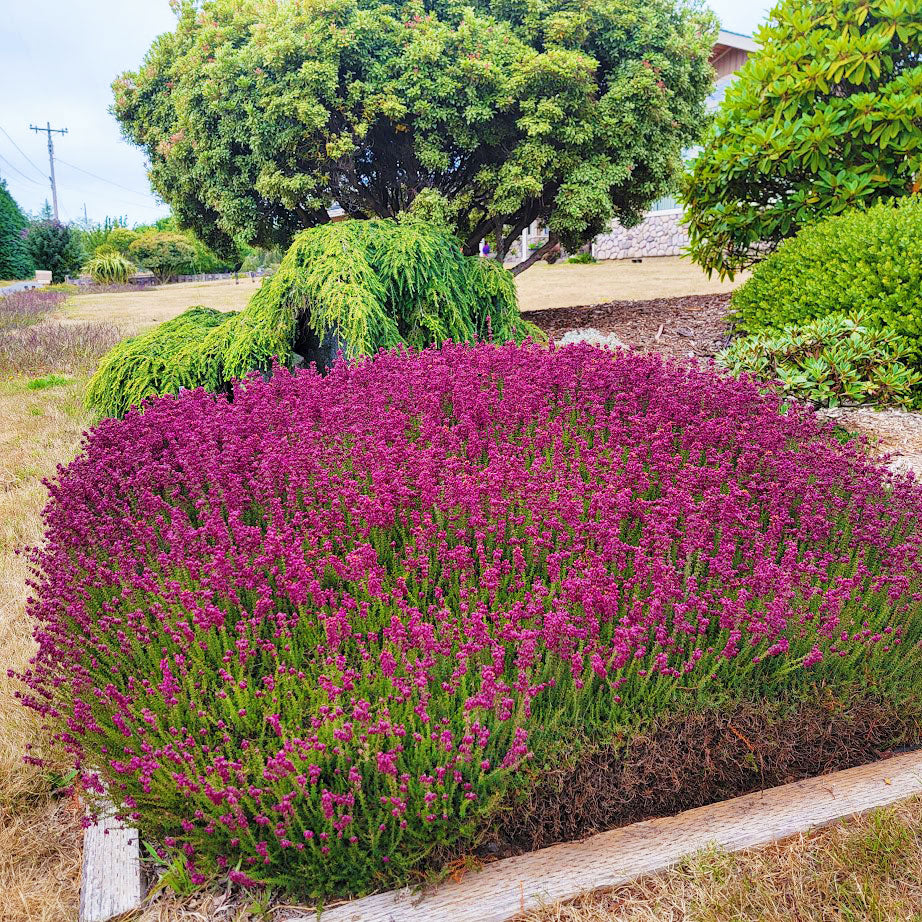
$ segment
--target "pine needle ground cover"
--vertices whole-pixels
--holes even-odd
[[[101,783],[166,856],[181,859],[193,881],[269,882],[302,899],[352,895],[399,883],[475,845],[577,747],[630,746],[650,730],[741,707],[782,710],[874,696],[911,718],[922,686],[922,487],[885,471],[851,445],[843,446],[806,411],[782,405],[753,384],[632,352],[613,356],[583,345],[551,350],[533,345],[446,344],[440,349],[383,352],[368,360],[244,381],[229,401],[200,390],[153,401],[121,420],[103,420],[87,435],[81,453],[51,487],[46,542],[33,556],[37,656],[21,677],[23,701],[49,719],[92,792]],[[701,788],[703,779],[675,764],[680,786]],[[812,770],[828,769],[829,753],[818,748]]]
[[[231,382],[254,370],[268,372],[275,361],[291,366],[297,354],[318,360],[323,347],[334,356],[339,349],[350,359],[404,344],[416,349],[446,341],[515,340],[544,335],[520,317],[513,276],[493,261],[463,256],[459,242],[449,233],[417,221],[368,220],[338,222],[299,233],[274,276],[263,284],[243,311],[230,314],[198,306],[147,333],[120,344],[104,359],[88,388],[87,404],[101,416],[120,416],[149,397],[202,387],[214,392],[227,390]]]

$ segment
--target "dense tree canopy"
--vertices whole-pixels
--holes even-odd
[[[151,272],[161,281],[166,281],[179,275],[193,273],[196,266],[196,255],[195,248],[185,236],[179,233],[165,231],[149,230],[137,236],[128,247],[127,255],[138,264]]]
[[[706,268],[728,275],[750,264],[774,246],[817,218],[914,190],[922,162],[922,6],[917,0],[781,0],[757,38],[763,47],[750,58],[729,90],[705,145],[684,185],[693,257]]]
[[[10,194],[4,180],[0,177],[0,279],[14,280],[31,278],[34,273],[34,267],[24,239],[26,229],[28,222],[21,210]]]
[[[64,282],[67,276],[77,273],[85,260],[86,256],[79,231],[72,225],[62,223],[50,217],[50,210],[46,205],[41,218],[30,225],[25,239],[28,251],[36,269],[52,272],[52,281],[56,284]]]
[[[445,218],[472,254],[482,236],[499,233],[502,252],[531,221],[541,218],[566,246],[575,247],[594,237],[613,217],[632,224],[675,177],[683,149],[699,135],[712,72],[707,60],[716,29],[712,16],[677,0],[409,0],[403,4],[370,0],[187,0],[176,3],[178,27],[155,41],[140,69],[114,81],[115,112],[127,137],[148,153],[153,184],[180,220],[213,246],[226,248],[235,236],[257,246],[287,245],[296,230],[326,222],[328,206],[337,201],[352,217],[392,216],[405,211]]]

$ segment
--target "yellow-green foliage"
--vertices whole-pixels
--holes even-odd
[[[321,342],[330,334],[340,341],[348,359],[404,344],[416,348],[445,341],[516,340],[543,335],[519,314],[513,276],[495,262],[462,255],[459,241],[444,230],[416,221],[369,220],[334,223],[303,231],[295,239],[275,275],[263,283],[243,312],[226,314],[198,306],[147,333],[121,343],[106,356],[89,385],[86,402],[101,416],[120,416],[147,397],[200,386],[217,392],[253,370],[268,371],[274,361],[292,364],[296,338],[305,323]]]

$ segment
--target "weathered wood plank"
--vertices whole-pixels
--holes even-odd
[[[100,816],[97,824],[89,827],[85,830],[80,901],[79,922],[106,922],[117,915],[135,909],[143,899],[138,832],[134,828],[121,826],[111,810]]]
[[[767,844],[922,792],[922,752],[913,752],[868,765],[779,787],[660,819],[650,820],[600,834],[580,842],[563,844],[491,864],[457,882],[446,882],[422,895],[405,890],[379,894],[325,909],[321,922],[505,922],[524,910],[577,896],[580,892],[623,884],[641,875],[657,872],[714,843],[731,851]],[[318,922],[316,913],[290,915],[287,922]]]

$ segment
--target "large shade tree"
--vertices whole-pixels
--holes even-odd
[[[156,39],[140,69],[114,81],[115,112],[128,139],[146,150],[153,184],[180,221],[216,248],[227,249],[234,238],[259,246],[286,245],[297,230],[326,222],[334,201],[351,217],[388,217],[407,211],[448,222],[471,254],[484,236],[492,236],[498,256],[505,253],[524,227],[539,218],[568,249],[584,244],[615,218],[629,225],[674,181],[683,149],[697,138],[704,119],[703,102],[713,79],[707,58],[717,29],[712,16],[679,0],[415,0],[401,4],[365,0],[211,0],[176,3],[177,29]]]
[[[748,61],[727,93],[703,149],[686,178],[683,195],[687,210],[693,257],[704,267],[728,276],[752,264],[805,225],[831,214],[916,190],[922,161],[922,4],[917,0],[781,0],[757,37],[762,46]]]

